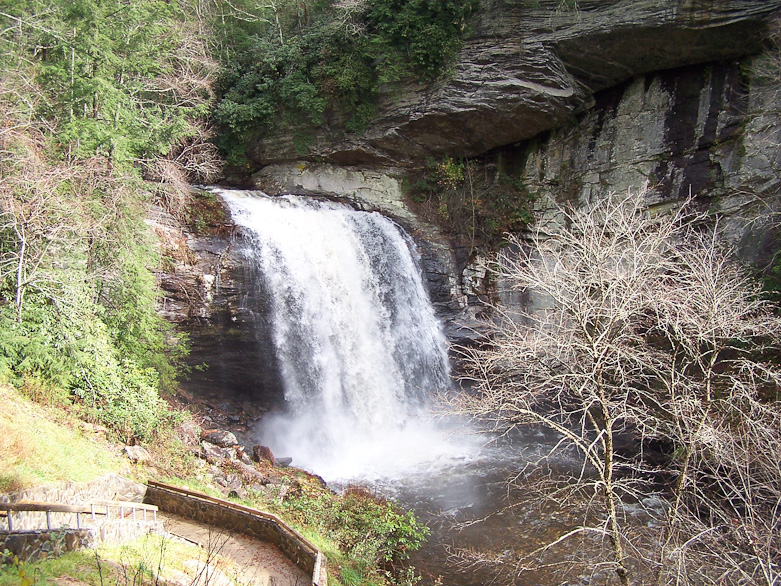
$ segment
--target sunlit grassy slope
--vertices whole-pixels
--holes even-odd
[[[16,490],[42,483],[62,480],[87,481],[112,471],[119,471],[122,465],[121,459],[106,449],[106,443],[67,423],[65,417],[58,417],[58,411],[41,406],[24,397],[14,388],[0,384],[0,493]]]

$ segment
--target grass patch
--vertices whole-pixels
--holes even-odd
[[[204,480],[191,476],[185,477],[166,476],[155,478],[155,480],[191,491],[200,492],[213,497],[233,501],[247,506],[254,507],[253,501],[241,501],[235,498],[227,498],[224,493],[219,490],[212,484]]]
[[[118,472],[122,464],[120,459],[112,454],[97,440],[88,437],[80,430],[57,421],[58,417],[52,410],[37,404],[19,394],[14,388],[0,384],[0,404],[4,405],[0,413],[0,492],[10,492],[43,483],[66,480],[80,482],[92,480],[110,472]]]
[[[186,573],[187,561],[192,560],[209,564],[230,576],[235,573],[234,563],[222,557],[212,548],[203,548],[168,537],[154,534],[150,534],[122,546],[100,547],[96,550],[84,550],[66,553],[58,557],[40,560],[34,563],[19,562],[0,567],[0,586],[18,586],[22,584],[39,585],[52,584],[74,584],[73,580],[92,586],[133,586],[158,583],[158,579],[177,581],[182,579],[182,573]],[[194,576],[185,579],[194,582]]]
[[[262,494],[251,493],[252,506],[275,514],[301,533],[324,553],[329,562],[329,583],[375,585],[393,583],[404,584],[410,552],[419,549],[430,531],[411,514],[398,508],[395,504],[360,487],[349,488],[343,495],[337,495],[321,484],[318,478],[302,473],[293,476],[289,485],[268,486]]]
[[[101,586],[101,576],[93,552],[89,550],[69,552],[58,557],[39,561],[33,564],[24,562],[0,566],[0,586],[18,586],[26,584],[40,585],[57,583],[62,576],[69,576],[92,586]]]
[[[141,584],[147,581],[155,583],[155,578],[172,579],[175,573],[184,572],[187,560],[194,560],[214,565],[224,571],[229,570],[230,562],[220,557],[213,548],[204,549],[198,546],[167,536],[155,534],[148,534],[128,544],[109,547],[100,547],[93,555],[98,559],[108,561],[119,578],[118,584],[128,583]]]

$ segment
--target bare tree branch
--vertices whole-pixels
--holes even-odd
[[[672,214],[653,216],[644,209],[642,193],[609,198],[578,209],[561,209],[559,222],[538,228],[527,243],[516,239],[496,264],[499,275],[530,294],[530,306],[517,317],[497,311],[490,345],[461,349],[470,390],[451,403],[450,408],[500,427],[510,425],[544,425],[558,434],[564,442],[583,457],[580,474],[549,494],[567,503],[567,494],[589,496],[591,522],[544,545],[544,551],[587,529],[604,536],[607,558],[593,558],[590,563],[611,568],[621,584],[632,583],[634,566],[652,567],[656,583],[683,583],[698,572],[713,580],[743,571],[772,585],[778,573],[778,493],[768,487],[781,485],[781,467],[747,465],[748,449],[774,452],[779,432],[750,433],[751,429],[778,430],[779,373],[765,357],[781,331],[781,321],[761,295],[759,288],[719,245],[718,228],[704,229],[704,217],[690,212],[686,204]],[[665,483],[660,532],[638,531],[626,516],[627,505],[646,496],[651,482]],[[670,446],[666,465],[660,470],[644,462],[645,445],[651,441]],[[709,548],[716,537],[728,553],[714,560]],[[634,438],[630,451],[616,448],[619,438]],[[731,527],[735,521],[747,537],[741,541]],[[530,567],[518,561],[519,572]]]

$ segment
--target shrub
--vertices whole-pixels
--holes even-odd
[[[425,219],[439,225],[461,244],[496,246],[508,232],[516,232],[533,223],[534,219],[531,208],[536,196],[525,187],[523,180],[494,170],[485,162],[483,167],[475,160],[446,158],[438,162],[433,159],[426,161],[424,170],[405,184],[405,192],[411,207]]]
[[[420,548],[429,533],[428,528],[419,522],[412,511],[402,512],[393,502],[375,496],[364,490],[349,490],[341,497],[320,489],[303,485],[285,500],[286,511],[293,513],[301,522],[318,528],[338,543],[341,551],[356,563],[362,573],[368,574],[378,567],[394,568],[395,564],[409,558],[409,553]]]

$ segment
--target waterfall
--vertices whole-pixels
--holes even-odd
[[[262,194],[219,190],[243,236],[245,261],[255,272],[256,299],[263,299],[264,317],[256,325],[267,330],[259,338],[272,341],[274,358],[284,390],[285,410],[264,417],[258,431],[258,441],[270,446],[277,455],[292,456],[296,464],[330,479],[392,474],[405,467],[437,457],[450,449],[440,427],[427,415],[431,397],[450,386],[446,343],[423,284],[413,241],[399,226],[379,213],[357,211],[345,205],[296,196],[270,197]]]

